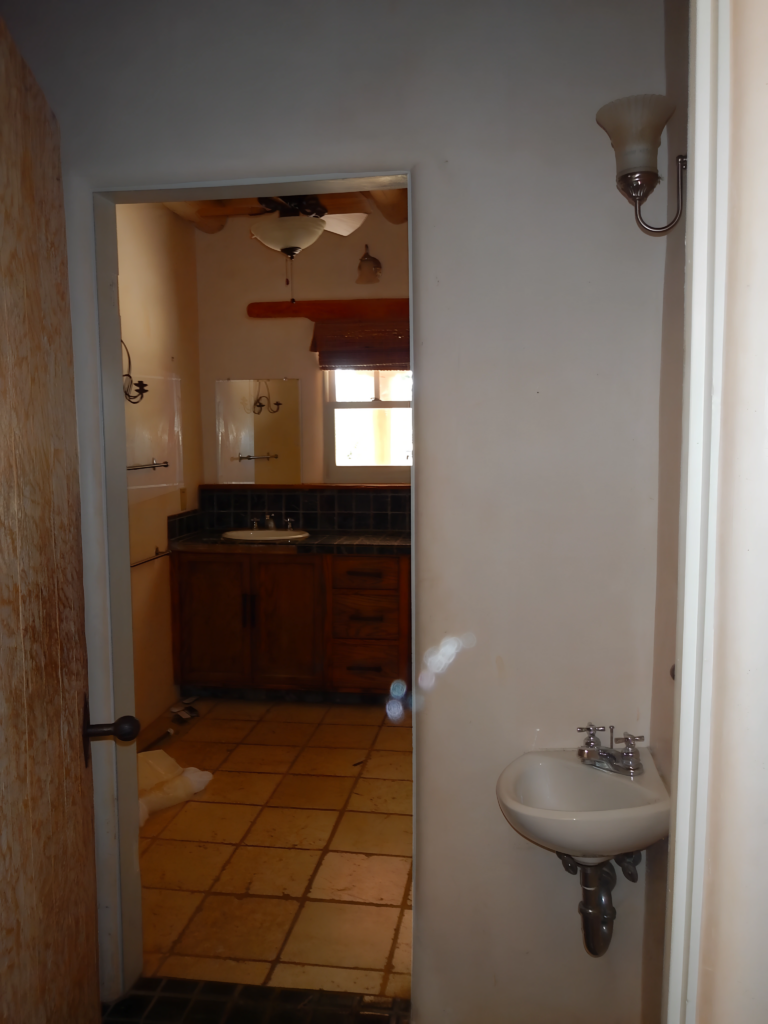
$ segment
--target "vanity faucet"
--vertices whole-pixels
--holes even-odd
[[[578,756],[586,765],[614,773],[631,777],[642,774],[644,769],[635,743],[644,741],[645,736],[635,735],[625,731],[623,737],[616,739],[615,743],[624,745],[624,750],[620,751],[614,747],[614,725],[609,726],[611,742],[610,747],[604,749],[595,733],[606,730],[590,723],[585,727],[578,727],[577,732],[588,732],[588,738],[578,750]]]
[[[259,528],[258,520],[255,516],[251,521],[251,526],[253,530],[258,530]]]
[[[267,528],[271,530],[275,530],[276,526],[273,515],[266,515],[266,524]]]

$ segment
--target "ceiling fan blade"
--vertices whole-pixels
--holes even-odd
[[[343,213],[339,214],[326,214],[323,219],[325,223],[325,230],[332,233],[343,236],[347,236],[351,234],[359,228],[367,218],[368,213]]]
[[[407,222],[408,216],[408,198],[407,189],[392,189],[390,190],[373,190],[364,194],[370,197],[387,221],[393,224],[401,224]]]

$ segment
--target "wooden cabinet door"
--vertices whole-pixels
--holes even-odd
[[[173,556],[174,574],[176,657],[177,681],[182,685],[251,687],[251,636],[253,610],[250,600],[250,558],[246,556],[189,553]]]
[[[252,559],[251,589],[255,610],[253,686],[257,688],[321,689],[323,672],[323,587],[322,556],[301,555],[291,556],[268,555]]]

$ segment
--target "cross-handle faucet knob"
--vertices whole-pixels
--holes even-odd
[[[625,744],[626,752],[633,750],[637,742],[643,742],[646,738],[642,735],[634,735],[625,731],[624,738],[620,737],[615,740],[616,744],[622,743]]]
[[[596,726],[590,722],[586,727],[577,727],[577,732],[586,732],[589,734],[582,749],[594,749],[600,746],[600,743],[595,734],[598,732],[605,731],[605,726]]]

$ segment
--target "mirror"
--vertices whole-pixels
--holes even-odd
[[[245,380],[216,380],[217,480],[221,483],[296,484],[301,482],[300,409],[299,379],[280,378]]]

